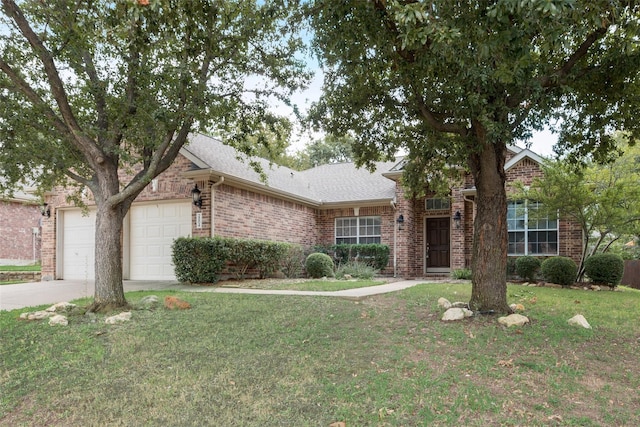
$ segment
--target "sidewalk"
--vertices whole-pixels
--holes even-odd
[[[85,297],[93,297],[95,289],[93,281],[56,280],[0,286],[0,310],[11,310],[72,300]],[[124,281],[124,292],[146,290],[176,290],[192,292],[206,292],[261,295],[296,295],[337,297],[358,299],[368,296],[398,291],[426,282],[426,280],[408,280],[394,282],[376,286],[338,291],[324,292],[284,290],[268,290],[218,287],[196,287],[168,281]]]

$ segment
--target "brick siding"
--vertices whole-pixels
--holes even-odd
[[[316,225],[316,210],[302,204],[277,198],[224,184],[214,189],[213,234],[224,237],[249,238],[301,244],[306,249],[312,246],[318,241],[319,235]]]
[[[40,260],[41,253],[40,249],[41,243],[40,222],[42,217],[39,206],[35,204],[11,200],[0,200],[0,263],[7,264],[24,264]],[[34,235],[34,228],[39,233]]]

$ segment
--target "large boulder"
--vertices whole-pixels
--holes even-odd
[[[107,324],[111,324],[122,323],[130,320],[133,313],[129,312],[123,312],[119,314],[105,318],[105,323]]]
[[[499,323],[508,327],[515,326],[522,326],[529,322],[528,317],[518,314],[512,314],[507,316],[498,318]]]
[[[49,325],[53,326],[56,325],[67,326],[68,324],[68,319],[63,315],[59,315],[59,314],[53,316],[49,318]]]
[[[580,326],[587,329],[591,329],[590,325],[584,316],[580,314],[578,314],[568,320],[568,324],[578,326]]]

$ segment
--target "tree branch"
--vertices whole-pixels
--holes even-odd
[[[19,92],[25,96],[36,106],[40,107],[51,122],[61,134],[67,137],[73,137],[66,125],[32,87],[20,76],[14,71],[10,65],[0,58],[0,69],[13,83]],[[8,88],[12,90],[16,88]]]
[[[30,26],[20,9],[13,0],[2,0],[3,5],[8,16],[12,18],[39,58],[44,68],[48,82],[64,121],[72,134],[80,134],[81,130],[77,123],[69,104],[65,90],[51,55],[37,35]],[[85,145],[78,139],[79,146]],[[82,147],[86,149],[89,147]]]
[[[588,51],[607,31],[608,27],[603,28],[599,28],[587,36],[587,37],[578,48],[567,60],[561,67],[554,71],[551,75],[542,77],[539,80],[542,87],[546,88],[557,87],[561,82],[564,77],[566,77],[580,60],[587,55]]]

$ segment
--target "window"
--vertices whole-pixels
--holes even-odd
[[[335,237],[336,244],[356,244],[381,243],[381,217],[351,217],[349,218],[336,218],[335,223]]]
[[[508,238],[508,255],[558,255],[558,222],[557,218],[550,218],[540,212],[541,204],[537,202],[529,201],[510,201],[508,204],[507,216]]]
[[[447,198],[430,198],[426,199],[426,205],[425,207],[427,211],[438,210],[449,210],[450,206],[450,200]]]

